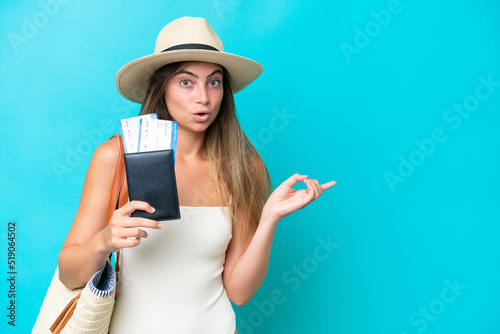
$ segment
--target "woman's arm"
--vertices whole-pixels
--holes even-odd
[[[63,245],[59,257],[59,275],[60,279],[66,287],[72,289],[84,286],[93,274],[103,266],[110,253],[125,247],[134,247],[140,243],[140,238],[146,238],[148,233],[136,227],[147,227],[158,228],[158,223],[149,219],[137,218],[130,218],[129,215],[136,210],[154,211],[147,203],[134,201],[115,211],[108,226],[105,228],[107,210],[118,152],[114,140],[120,140],[116,138],[99,145],[92,158],[85,180],[78,210],[75,218],[66,240]],[[127,237],[136,237],[131,240]]]
[[[264,280],[268,270],[269,260],[274,234],[279,220],[304,207],[319,197],[323,191],[335,185],[335,181],[320,185],[317,180],[311,180],[305,175],[295,174],[279,186],[272,194],[264,206],[259,225],[254,234],[249,236],[241,245],[239,241],[241,230],[241,219],[236,219],[233,231],[233,237],[226,252],[226,261],[223,274],[224,285],[229,298],[237,305],[243,305],[251,299]],[[307,185],[307,189],[297,190],[291,189],[298,181],[302,181]]]

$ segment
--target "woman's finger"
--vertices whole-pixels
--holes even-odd
[[[320,185],[318,181],[319,180],[313,179],[311,180],[310,180],[315,190],[316,194],[316,198],[317,198],[322,194],[322,190]]]
[[[139,245],[141,241],[141,238],[135,238],[133,239],[123,239],[122,244],[119,248],[130,248],[135,247]]]
[[[120,239],[124,239],[133,237],[146,238],[148,237],[148,233],[145,231],[139,228],[118,228],[113,231],[112,235],[116,238]]]
[[[316,193],[317,191],[314,186],[310,179],[305,179],[304,182],[307,186],[308,190],[307,195],[305,199],[307,203],[309,203],[313,201],[316,197]]]
[[[143,239],[141,238],[146,238],[148,237],[148,233],[145,231],[141,229],[137,228],[130,228],[132,229],[127,229],[129,230],[127,234],[128,234],[127,236],[128,238],[133,237]]]
[[[141,210],[145,211],[149,213],[153,213],[156,211],[155,210],[151,205],[146,202],[140,201],[131,201],[117,210],[115,211],[119,213],[119,214],[127,216],[128,215],[132,214],[134,211]]]
[[[292,175],[289,179],[285,180],[282,184],[283,184],[291,188],[297,183],[301,181],[303,181],[309,177],[306,175],[302,175],[295,173],[297,174]]]
[[[126,219],[125,220],[124,218],[121,224],[122,227],[128,228],[132,228],[137,227],[146,228],[161,229],[162,225],[162,224],[154,220],[146,218],[132,217]]]
[[[321,188],[323,191],[328,189],[335,185],[336,185],[336,181],[331,181],[321,185]]]

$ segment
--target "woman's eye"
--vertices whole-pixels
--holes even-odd
[[[220,84],[220,80],[211,80],[209,83],[210,86],[214,87],[218,87]]]
[[[183,86],[188,87],[190,85],[190,81],[188,80],[181,80],[180,84]]]

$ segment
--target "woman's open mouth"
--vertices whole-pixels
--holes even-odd
[[[207,112],[197,112],[193,114],[193,116],[197,122],[203,122],[207,121],[209,117],[209,113]]]

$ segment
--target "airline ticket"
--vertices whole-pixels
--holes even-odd
[[[156,114],[151,114],[124,119],[120,121],[120,127],[126,153],[144,152],[162,150],[173,149],[175,158],[175,154],[177,143],[177,135],[178,127],[176,122],[158,119]]]

